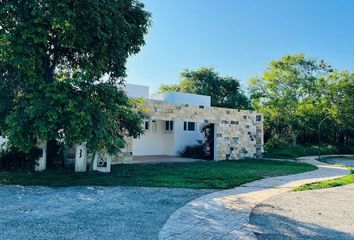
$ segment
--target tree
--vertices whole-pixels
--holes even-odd
[[[31,1],[19,0],[5,0],[0,2],[0,103],[0,133],[8,138],[10,145],[28,153],[34,147],[38,140],[55,140],[70,144],[87,142],[88,147],[94,151],[105,148],[111,153],[116,151],[124,143],[123,135],[138,136],[141,132],[141,112],[138,107],[139,103],[130,101],[120,86],[124,83],[126,59],[131,55],[138,53],[142,45],[150,23],[150,13],[144,10],[144,5],[137,0],[35,0]],[[103,80],[103,76],[108,76],[108,80]]]
[[[327,87],[323,77],[333,70],[332,68],[322,60],[318,60],[307,58],[302,54],[286,55],[279,60],[272,61],[261,77],[255,77],[250,80],[250,89],[253,108],[265,114],[265,126],[266,136],[281,138],[296,145],[299,135],[307,131],[315,131],[318,120],[324,115],[323,90]]]
[[[326,90],[326,96],[325,103],[327,107],[330,111],[331,122],[326,130],[327,136],[332,134],[335,144],[340,145],[349,145],[354,143],[354,72],[342,71],[340,72],[334,71],[325,78],[329,86]]]
[[[220,107],[240,109],[250,109],[250,104],[249,100],[241,88],[240,83],[238,80],[232,77],[222,77],[212,68],[206,67],[202,67],[196,70],[189,70],[187,69],[183,71],[180,76],[180,81],[178,84],[166,85],[161,85],[159,89],[159,93],[174,92],[180,92],[193,93],[203,95],[211,96],[211,105],[215,107]]]

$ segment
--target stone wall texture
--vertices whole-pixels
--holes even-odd
[[[216,160],[233,160],[249,158],[261,158],[263,150],[263,115],[252,111],[212,107],[196,106],[190,106],[187,104],[179,104],[167,103],[162,101],[152,100],[147,100],[146,103],[148,110],[147,116],[154,120],[176,120],[191,121],[201,123],[213,123],[216,131],[216,141],[215,151],[217,151]],[[125,148],[113,158],[113,163],[129,163],[132,159],[133,139],[127,136]]]

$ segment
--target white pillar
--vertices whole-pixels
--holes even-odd
[[[87,150],[86,143],[81,144],[77,145],[76,146],[75,163],[75,172],[86,172],[87,164]]]
[[[94,158],[93,165],[93,169],[94,171],[105,172],[111,172],[111,168],[112,156],[105,151],[100,151],[102,152],[96,152]]]
[[[37,146],[38,148],[42,150],[42,154],[36,162],[35,169],[35,171],[42,171],[46,169],[47,151],[47,142],[45,141],[38,141]]]

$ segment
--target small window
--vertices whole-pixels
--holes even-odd
[[[256,121],[261,121],[262,119],[261,115],[257,115],[256,117]]]
[[[196,127],[196,123],[194,122],[186,122],[185,120],[183,128],[185,132],[186,131],[195,131]]]
[[[149,130],[149,121],[145,121],[144,124],[144,128],[145,130]]]
[[[188,122],[188,131],[195,131],[195,122]]]
[[[168,131],[172,131],[173,129],[173,121],[165,121],[165,130]]]
[[[170,129],[172,132],[174,124],[173,121],[170,121]]]
[[[204,109],[204,105],[199,105],[200,110],[201,109]]]

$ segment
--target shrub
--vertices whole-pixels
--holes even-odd
[[[182,157],[194,158],[201,159],[209,159],[209,154],[207,153],[205,144],[198,143],[193,145],[188,145],[184,147],[180,152],[179,150],[179,155]]]
[[[318,155],[318,146],[312,145],[313,146],[291,145],[272,145],[273,143],[266,145],[269,143],[265,144],[265,150],[264,157],[275,158],[289,158],[294,159],[299,157],[304,156]],[[332,154],[347,153],[352,153],[354,152],[354,148],[352,147],[338,147],[331,145],[321,145],[321,154],[326,155]]]
[[[36,159],[38,159],[41,154],[41,150],[39,149],[32,149],[28,154],[24,153],[13,147],[10,147],[5,149],[1,149],[0,154],[0,169],[11,170],[16,170],[20,169],[33,170],[35,163]]]
[[[265,145],[264,143],[264,148],[266,152],[269,151],[273,150],[274,149],[281,149],[289,147],[290,145],[284,141],[278,138],[274,138],[276,137],[269,139]]]

